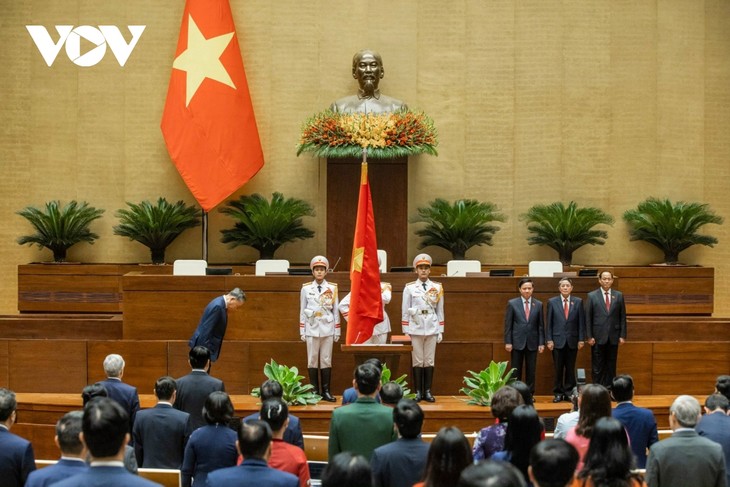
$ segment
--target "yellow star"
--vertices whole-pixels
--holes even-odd
[[[219,58],[230,42],[235,32],[228,33],[209,39],[205,38],[191,16],[189,16],[187,49],[174,60],[173,67],[187,73],[186,84],[186,105],[187,107],[205,78],[220,82],[231,87],[236,88],[228,73]]]
[[[352,263],[354,271],[358,272],[362,272],[362,268],[364,255],[364,247],[359,247],[354,250],[353,255]]]

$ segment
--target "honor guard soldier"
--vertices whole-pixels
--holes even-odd
[[[403,333],[410,336],[413,348],[412,355],[413,376],[416,390],[416,401],[425,400],[429,402],[436,402],[431,390],[434,371],[435,354],[436,344],[441,342],[444,329],[444,308],[443,289],[442,285],[429,279],[432,260],[428,254],[419,254],[414,258],[413,267],[419,279],[406,285],[403,292],[402,311],[402,321]]]
[[[390,283],[385,282],[381,282],[381,296],[383,307],[383,321],[376,324],[373,330],[372,336],[362,344],[382,345],[387,343],[387,338],[388,334],[391,330],[390,321],[388,316],[385,310],[385,306],[391,301],[392,293],[392,287]],[[339,311],[344,319],[348,320],[351,293],[348,293],[339,304]],[[379,255],[378,260],[379,267],[381,264],[381,260]]]
[[[338,305],[338,292],[336,284],[328,283],[325,279],[329,266],[329,262],[326,257],[319,255],[313,258],[310,263],[310,268],[315,280],[302,286],[300,297],[300,332],[301,340],[307,343],[308,371],[310,382],[314,387],[315,392],[319,393],[323,399],[329,402],[334,402],[335,398],[330,393],[331,367],[333,341],[339,341],[341,332]],[[319,386],[319,373],[321,369],[321,390]]]

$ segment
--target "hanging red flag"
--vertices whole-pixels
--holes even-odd
[[[164,138],[170,155],[184,181],[203,209],[208,212],[251,179],[263,166],[263,155],[240,50],[230,7],[229,0],[187,0],[185,8],[161,125]]]
[[[370,188],[367,171],[367,161],[362,164],[357,217],[354,237],[352,259],[350,275],[351,283],[350,312],[348,320],[346,341],[347,345],[362,343],[371,337],[376,324],[383,320],[383,307],[381,293],[375,225]]]

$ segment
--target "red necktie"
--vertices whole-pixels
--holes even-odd
[[[605,292],[605,298],[606,310],[609,311],[610,309],[610,301],[609,292]]]
[[[567,299],[564,299],[564,313],[566,320],[567,320],[569,313],[569,304]]]
[[[526,319],[530,320],[529,319],[530,311],[529,301],[525,301],[525,311]]]

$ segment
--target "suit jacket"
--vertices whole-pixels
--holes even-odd
[[[519,297],[510,300],[507,305],[504,322],[504,344],[512,344],[514,349],[519,350],[527,349],[531,351],[536,351],[538,347],[545,344],[542,303],[532,297],[529,319],[525,317],[524,302],[523,297]]]
[[[393,425],[392,408],[376,403],[374,399],[369,397],[361,397],[354,403],[337,408],[333,412],[330,424],[328,451],[328,457],[333,458],[338,452],[347,451],[362,455],[369,460],[375,448],[395,440],[397,436]]]
[[[4,487],[22,487],[31,471],[35,470],[35,460],[32,446],[30,442],[12,433],[4,427],[0,427],[0,478]]]
[[[211,362],[217,361],[226,331],[228,318],[224,296],[219,296],[211,301],[204,310],[196,330],[190,339],[188,344],[191,349],[197,346],[203,346],[209,349],[211,353]]]
[[[577,349],[578,341],[585,341],[585,314],[582,299],[571,295],[569,298],[569,311],[567,319],[564,312],[562,296],[557,296],[549,299],[547,303],[546,316],[546,342],[553,341],[555,349],[563,349],[566,345],[571,349]]]
[[[183,458],[185,445],[191,432],[190,417],[188,413],[174,409],[171,405],[159,403],[153,408],[142,410],[137,414],[133,429],[135,455],[139,466],[145,468],[157,468],[180,469]]]
[[[193,370],[191,373],[176,380],[177,386],[177,392],[176,399],[173,406],[177,409],[186,412],[190,415],[191,429],[194,430],[206,424],[202,415],[202,410],[206,400],[210,393],[217,391],[225,391],[224,383],[219,379],[212,377],[206,372],[202,370]]]
[[[241,465],[233,467],[222,469],[212,472],[208,477],[206,485],[214,487],[299,487],[299,478],[289,473],[270,468],[264,460],[250,458],[244,460]]]
[[[624,426],[629,436],[631,448],[636,458],[637,464],[637,468],[646,468],[646,449],[658,441],[658,436],[656,420],[651,410],[638,407],[629,402],[616,405],[612,412],[612,416],[620,421]]]
[[[586,303],[586,339],[594,338],[597,344],[603,345],[609,343],[612,345],[618,345],[620,337],[625,339],[627,335],[626,318],[626,309],[622,293],[613,289],[610,290],[611,299],[610,310],[606,311],[605,298],[602,288],[588,292]]]
[[[156,483],[138,476],[130,473],[122,467],[106,466],[92,466],[85,472],[79,474],[57,483],[53,484],[53,487],[161,487],[161,484]]]
[[[422,479],[428,455],[429,444],[419,438],[413,439],[400,438],[396,441],[376,448],[372,454],[371,463],[374,485],[376,487],[410,487]]]
[[[651,447],[646,469],[646,482],[649,487],[726,487],[726,471],[722,448],[719,444],[700,436],[694,430],[684,429],[675,432],[671,437],[656,443]]]
[[[129,427],[130,435],[132,432],[132,428],[136,415],[140,408],[139,398],[137,388],[123,382],[119,379],[111,378],[104,380],[99,383],[104,386],[108,393],[108,397],[118,402],[128,413],[130,422]]]
[[[190,487],[192,480],[197,487],[205,484],[208,474],[215,470],[235,466],[238,459],[238,453],[236,449],[237,434],[231,429],[224,425],[206,425],[194,431],[191,435],[185,449],[183,464],[181,469],[182,479],[182,487]]]
[[[287,443],[297,446],[304,450],[304,444],[303,435],[299,418],[291,414],[288,414],[289,423],[284,432],[283,440]],[[254,413],[242,419],[244,421],[255,420],[259,420],[259,413]]]
[[[47,487],[55,483],[75,475],[86,472],[89,467],[83,460],[74,460],[60,459],[57,463],[35,471],[31,472],[24,487]]]
[[[724,453],[726,468],[726,474],[728,486],[730,486],[730,417],[722,413],[711,413],[703,416],[694,430],[701,436],[707,438],[721,445]]]

